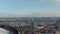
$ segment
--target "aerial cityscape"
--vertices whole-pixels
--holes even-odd
[[[33,17],[35,18],[31,17],[19,17],[21,18],[17,17],[19,18],[0,18],[0,24],[2,24],[10,26],[15,27],[20,34],[60,34],[60,17]]]
[[[60,0],[0,0],[0,34],[60,34]]]

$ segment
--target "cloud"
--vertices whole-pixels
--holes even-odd
[[[41,2],[45,2],[47,0],[38,0]]]
[[[39,17],[60,17],[60,12],[35,12],[37,13],[32,13],[31,12],[32,16]]]
[[[55,2],[60,3],[60,0],[55,0]]]
[[[41,11],[40,16],[45,17],[60,17],[60,13],[58,12],[42,12]]]
[[[38,0],[43,3],[46,2],[50,2],[51,4],[60,5],[60,0]]]
[[[29,13],[0,13],[0,17],[9,17],[20,16],[31,16],[33,14]]]
[[[60,0],[49,0],[49,1],[57,3],[60,3]]]
[[[0,17],[60,17],[60,12],[38,12],[30,13],[32,12],[28,13],[0,13]]]
[[[60,5],[60,0],[49,0],[53,3],[51,4]]]

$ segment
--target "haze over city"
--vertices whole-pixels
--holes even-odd
[[[0,0],[0,33],[3,34],[60,34],[60,0]]]

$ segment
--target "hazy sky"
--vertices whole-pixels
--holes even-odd
[[[0,0],[0,16],[60,16],[60,0]]]

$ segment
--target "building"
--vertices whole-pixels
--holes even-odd
[[[60,31],[58,31],[54,34],[60,34]]]

